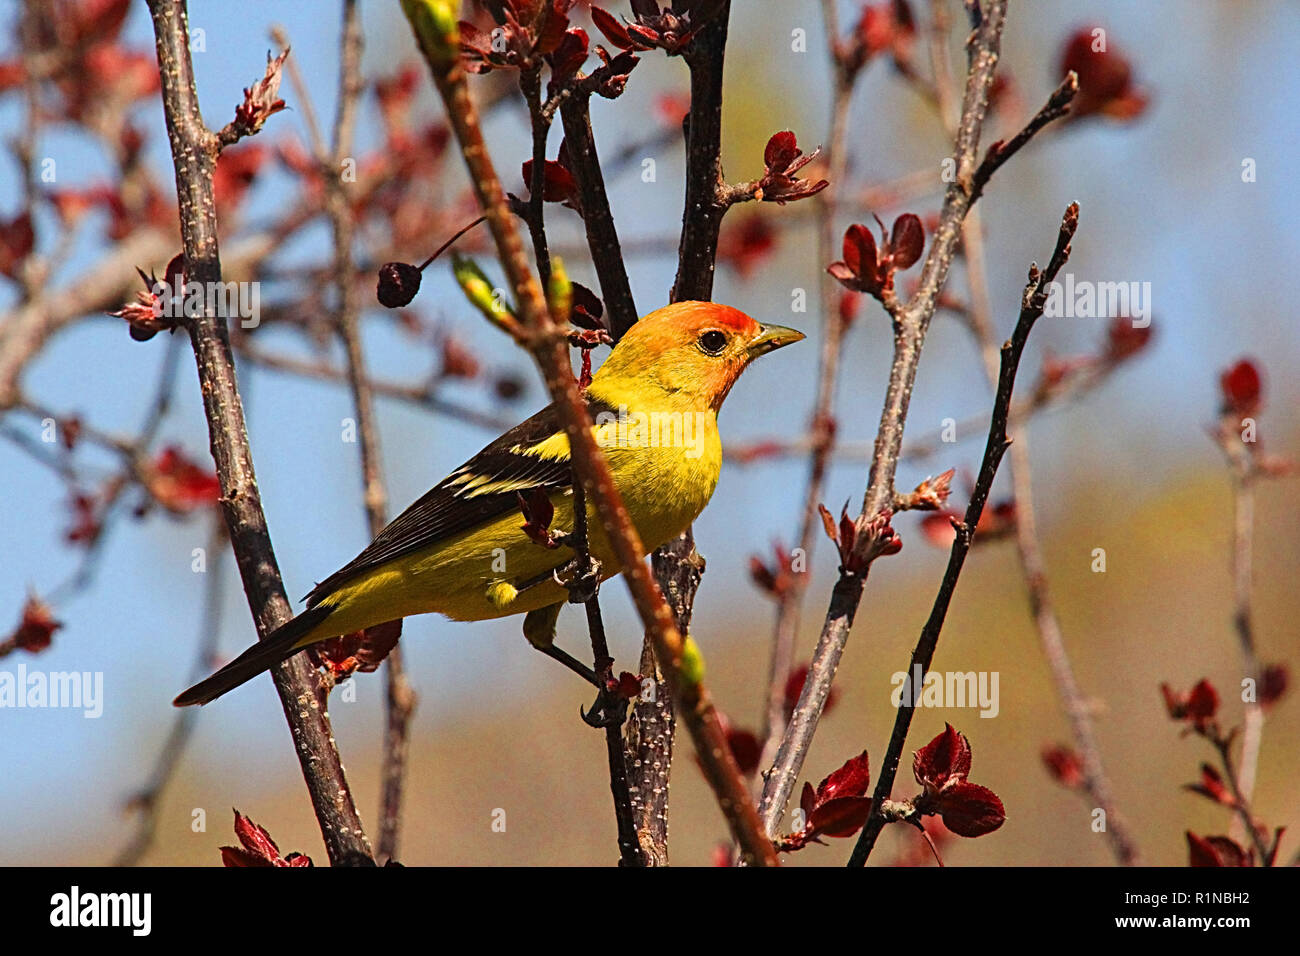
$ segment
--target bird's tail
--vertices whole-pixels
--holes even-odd
[[[308,609],[283,625],[210,676],[184,691],[174,699],[173,704],[178,707],[208,703],[274,666],[293,654],[298,649],[299,643],[330,616],[332,609],[329,605],[318,605]]]

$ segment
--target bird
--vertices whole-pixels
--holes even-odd
[[[524,613],[524,635],[533,646],[592,678],[591,671],[555,646],[556,622],[569,593],[557,576],[574,557],[572,546],[545,547],[526,529],[521,505],[542,497],[551,504],[550,534],[561,543],[573,528],[573,474],[561,414],[554,403],[499,436],[396,517],[354,559],[316,585],[306,598],[306,609],[211,675],[175,697],[176,707],[209,703],[313,643],[417,614],[438,612],[453,620],[478,621]],[[593,375],[582,395],[617,487],[647,553],[677,537],[695,521],[715,491],[723,460],[716,416],[734,383],[755,358],[805,338],[798,330],[760,322],[736,308],[712,302],[682,300],[649,313],[629,328]],[[591,501],[586,501],[588,548],[600,581],[615,575],[620,567]]]

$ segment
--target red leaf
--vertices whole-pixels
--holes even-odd
[[[741,728],[728,727],[726,731],[726,738],[733,757],[741,773],[745,775],[753,774],[758,769],[761,757],[762,746],[756,735],[751,731]]]
[[[85,0],[62,10],[60,15],[67,18],[66,26],[72,36],[70,42],[74,44],[102,43],[115,39],[120,33],[131,6],[130,0]]]
[[[827,272],[842,283],[852,286],[856,285],[857,276],[852,269],[847,263],[841,261],[833,263],[827,267]]]
[[[848,228],[843,239],[843,260],[853,274],[859,277],[875,276],[878,260],[876,243],[873,235],[865,225],[855,224]]]
[[[525,522],[522,529],[531,540],[548,548],[554,548],[558,546],[550,531],[550,526],[554,516],[554,506],[544,489],[539,487],[531,490],[526,499],[522,493],[518,494],[519,503]]]
[[[542,54],[553,53],[562,43],[569,24],[567,10],[573,0],[551,0],[547,6],[536,42],[535,51]]]
[[[1216,689],[1206,680],[1202,678],[1189,693],[1183,694],[1174,691],[1166,684],[1161,684],[1161,691],[1164,698],[1168,714],[1174,720],[1189,720],[1198,728],[1203,728],[1216,714],[1219,701]]]
[[[629,50],[643,48],[638,44],[634,44],[628,32],[616,17],[603,9],[593,6],[590,11],[593,23],[612,44],[623,50]]]
[[[998,829],[1005,821],[1005,810],[1001,801],[994,792],[984,787],[964,781],[948,784],[940,793],[937,802],[937,809],[945,825],[956,834],[966,837],[978,837]]]
[[[800,802],[800,806],[804,813],[806,819],[810,819],[813,812],[816,808],[817,804],[817,798],[815,790],[810,782],[805,781],[804,785],[801,792]]]
[[[965,736],[956,731],[950,724],[945,723],[945,730],[915,753],[913,771],[918,783],[937,789],[942,788],[950,777],[969,773],[972,755],[970,746]]]
[[[268,51],[267,64],[264,76],[248,88],[244,88],[244,101],[236,108],[235,122],[243,135],[250,135],[259,131],[267,119],[275,113],[285,109],[285,101],[278,96],[284,62],[290,52],[287,47],[278,57],[272,58]]]
[[[825,533],[832,542],[839,546],[839,535],[835,521],[831,512],[823,505],[819,504],[819,512],[821,516]]]
[[[569,202],[576,205],[578,198],[578,187],[572,172],[558,161],[546,160],[543,170],[543,200],[547,202]],[[533,176],[533,163],[531,159],[523,162],[521,170],[524,181],[530,190]]]
[[[898,217],[894,222],[890,244],[892,262],[897,269],[904,270],[916,263],[920,258],[924,245],[924,231],[919,217],[909,212]]]
[[[817,803],[820,806],[836,798],[864,796],[869,788],[870,778],[868,753],[864,750],[858,756],[851,758],[824,779],[819,785],[816,791]]]
[[[1248,359],[1242,359],[1220,376],[1220,384],[1223,397],[1224,412],[1240,415],[1249,415],[1258,410],[1262,394],[1262,380],[1256,364]]]
[[[1070,35],[1061,56],[1060,74],[1063,78],[1070,70],[1078,75],[1079,90],[1071,106],[1071,115],[1077,117],[1100,113],[1122,120],[1132,119],[1142,113],[1147,104],[1147,96],[1133,86],[1131,62],[1116,50],[1109,37],[1098,28],[1083,28]]]
[[[619,695],[629,700],[635,700],[639,698],[642,690],[641,678],[637,675],[624,671],[619,674],[617,682]]]
[[[776,247],[777,232],[766,216],[750,215],[733,224],[724,227],[717,248],[717,259],[733,267],[742,278],[748,278],[760,263],[765,260]]]
[[[750,559],[750,576],[755,585],[761,590],[769,594],[775,594],[777,590],[777,577],[758,556],[754,555]]]
[[[789,130],[776,133],[771,136],[765,147],[764,162],[768,174],[784,172],[800,154],[795,134]]]
[[[1285,664],[1275,664],[1264,667],[1260,677],[1258,691],[1258,700],[1261,706],[1266,708],[1276,703],[1285,694],[1289,684],[1289,671]]]
[[[54,619],[52,609],[44,602],[31,595],[24,604],[19,625],[11,635],[5,640],[0,645],[6,645],[32,653],[39,653],[50,646],[53,633],[62,627],[62,623]]]
[[[1217,691],[1207,680],[1202,679],[1193,688],[1188,698],[1187,705],[1188,716],[1197,720],[1208,719],[1215,716],[1219,703]]]
[[[273,867],[275,864],[258,855],[238,847],[222,846],[220,850],[223,867]]]
[[[1063,746],[1047,747],[1042,753],[1042,759],[1053,779],[1067,788],[1076,789],[1084,784],[1084,774],[1082,762],[1078,756],[1071,748]]]
[[[819,835],[841,838],[851,836],[864,826],[870,815],[872,804],[872,798],[868,796],[833,798],[817,806],[809,818],[810,824],[807,830],[809,835]]]
[[[587,60],[589,40],[585,31],[578,27],[573,27],[565,32],[560,43],[551,56],[552,68],[552,83],[557,84],[565,81],[576,73]]]
[[[1109,361],[1121,361],[1144,349],[1151,341],[1153,329],[1150,324],[1136,326],[1130,316],[1119,315],[1114,318],[1108,327],[1105,356]]]
[[[1225,836],[1199,837],[1187,830],[1186,835],[1189,848],[1189,867],[1241,867],[1253,865],[1252,857],[1236,842]]]
[[[219,207],[232,208],[239,204],[258,175],[268,155],[267,148],[255,142],[223,150],[215,169],[213,179],[214,196]]]
[[[1185,834],[1188,845],[1189,853],[1189,867],[1218,867],[1223,865],[1213,845],[1209,841],[1194,834],[1187,830]]]
[[[35,237],[30,214],[23,212],[8,222],[0,223],[0,273],[12,278],[16,277],[19,266],[34,249]]]
[[[227,846],[220,847],[223,864],[228,867],[301,867],[313,865],[311,859],[298,853],[292,853],[286,858],[281,857],[278,848],[266,830],[235,810],[235,832],[243,848]]]
[[[602,318],[604,310],[603,304],[600,299],[589,287],[573,281],[572,286],[572,302],[570,318],[571,323],[582,328],[590,330],[600,330],[606,328]]]
[[[269,861],[277,860],[280,855],[277,845],[266,830],[235,810],[234,829],[237,837],[246,850]]]
[[[153,476],[148,486],[155,499],[170,511],[183,513],[216,503],[220,494],[220,486],[217,476],[188,458],[179,447],[172,445],[164,448],[152,463]]]
[[[1201,769],[1201,783],[1185,785],[1185,789],[1199,794],[1226,807],[1233,808],[1237,807],[1237,801],[1231,793],[1217,770],[1208,764],[1202,762]]]
[[[920,527],[923,537],[933,546],[946,548],[951,547],[955,536],[954,521],[960,522],[963,518],[960,514],[947,510],[928,513],[921,519]]]

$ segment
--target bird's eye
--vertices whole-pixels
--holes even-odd
[[[725,334],[720,331],[714,330],[704,332],[700,337],[699,342],[700,348],[706,353],[712,355],[717,355],[722,351],[726,344],[727,340]]]

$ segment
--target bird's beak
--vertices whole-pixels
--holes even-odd
[[[751,359],[804,339],[805,335],[797,330],[785,327],[773,325],[760,325],[759,333],[750,342],[747,348],[748,355]]]

